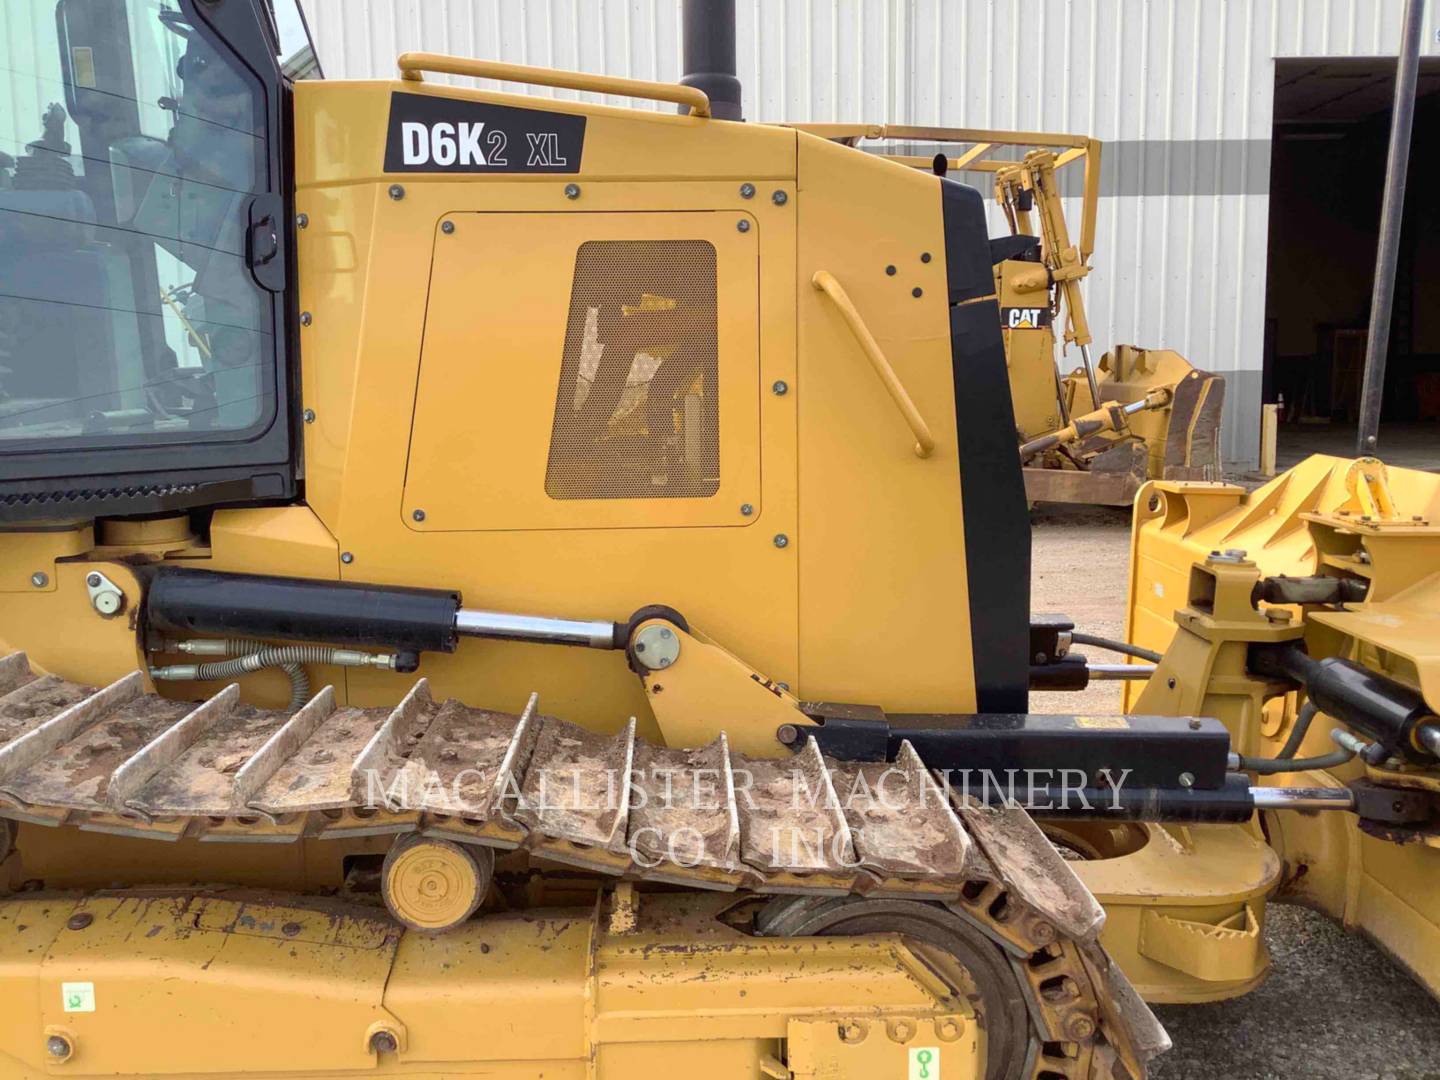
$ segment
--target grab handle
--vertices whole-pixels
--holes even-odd
[[[916,439],[914,450],[916,456],[923,458],[930,456],[936,445],[928,426],[843,287],[829,271],[819,270],[812,276],[812,284],[835,304]]]
[[[421,52],[408,52],[400,55],[397,62],[403,80],[423,82],[423,72],[456,75],[666,101],[689,107],[692,115],[709,119],[711,114],[708,96],[695,87],[625,78]]]

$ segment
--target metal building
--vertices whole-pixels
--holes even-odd
[[[1261,400],[1290,391],[1290,418],[1346,420],[1355,324],[1363,330],[1374,239],[1363,215],[1343,229],[1345,245],[1315,247],[1315,224],[1277,221],[1271,203],[1290,201],[1273,183],[1338,184],[1338,160],[1373,151],[1363,133],[1382,128],[1389,109],[1403,0],[1038,0],[739,0],[740,68],[747,118],[765,121],[859,121],[1088,133],[1105,141],[1097,248],[1086,292],[1098,348],[1117,342],[1173,348],[1228,379],[1225,458],[1242,466],[1256,461]],[[679,0],[304,0],[321,61],[330,77],[388,77],[399,52],[416,49],[669,81],[679,77]],[[1440,325],[1425,311],[1435,286],[1416,269],[1407,279],[1403,260],[1396,316],[1413,322],[1392,335],[1392,418],[1414,420],[1410,379],[1440,371]],[[1348,176],[1355,192],[1336,191],[1338,203],[1371,206],[1378,222],[1378,178]],[[1427,10],[1422,55],[1440,58],[1435,3]],[[1304,285],[1317,274],[1335,294],[1329,306]],[[1440,87],[1440,75],[1422,62],[1421,96]],[[516,92],[575,97],[571,92],[507,85]],[[1416,121],[1415,146],[1428,139],[1424,108]],[[1294,142],[1297,156],[1280,163],[1276,148]],[[1433,229],[1433,213],[1407,232]],[[1401,347],[1420,359],[1397,364]]]

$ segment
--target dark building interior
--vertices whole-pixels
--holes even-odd
[[[1280,443],[1315,443],[1312,448],[1348,452],[1358,412],[1394,86],[1394,60],[1277,60],[1271,169],[1264,378],[1265,402],[1283,401]],[[1418,86],[1385,384],[1382,446],[1435,442],[1435,456],[1440,459],[1440,271],[1435,254],[1440,232],[1440,205],[1426,164],[1440,130],[1440,64],[1423,60]]]

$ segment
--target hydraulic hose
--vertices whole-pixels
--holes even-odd
[[[302,664],[321,664],[354,667],[366,666],[396,670],[396,656],[371,654],[355,650],[319,645],[293,645],[275,646],[258,639],[246,638],[181,640],[166,646],[166,651],[178,651],[201,655],[226,656],[230,659],[163,667],[152,667],[150,673],[154,679],[209,681],[234,678],[268,668],[279,668],[286,674],[291,686],[290,709],[297,710],[310,699],[310,680]]]
[[[1070,636],[1073,644],[1090,646],[1130,656],[1153,663],[1159,663],[1162,659],[1162,654],[1136,645],[1093,634],[1073,631]]]
[[[1239,755],[1239,769],[1262,775],[1267,775],[1333,768],[1351,761],[1355,756],[1354,751],[1347,749],[1339,749],[1325,754],[1304,758],[1252,758]]]
[[[1306,701],[1299,711],[1293,728],[1285,743],[1276,756],[1277,760],[1292,758],[1299,749],[1318,710],[1317,706],[1312,701]]]

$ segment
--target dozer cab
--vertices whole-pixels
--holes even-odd
[[[984,199],[975,189],[790,128],[741,122],[732,3],[686,3],[684,84],[658,84],[426,54],[401,55],[396,80],[292,82],[298,11],[251,0],[24,0],[0,15],[28,75],[11,74],[0,229],[0,1076],[368,1076],[872,1078],[1139,1077],[1168,1040],[1146,1004],[1232,998],[1265,977],[1265,904],[1286,887],[1401,951],[1427,986],[1436,986],[1434,650],[1436,482],[1372,462],[1312,461],[1251,496],[1223,484],[1165,481],[1139,489],[1130,641],[1105,641],[1028,610],[1029,532]],[[1031,715],[1030,687],[1078,687],[1103,674],[1130,679],[1131,714]],[[674,114],[441,85],[437,72],[664,101]],[[1099,641],[1127,662],[1090,664],[1075,646]]]

